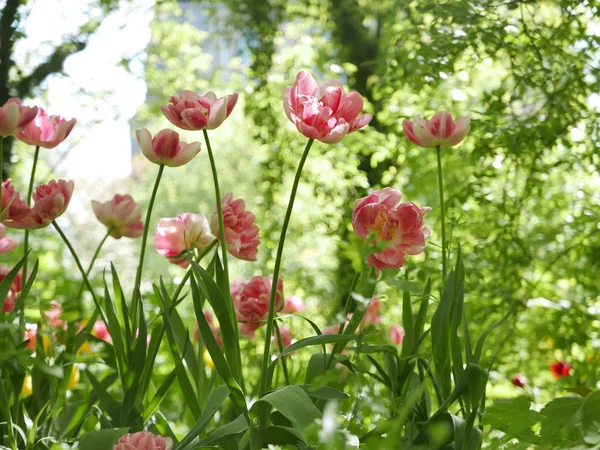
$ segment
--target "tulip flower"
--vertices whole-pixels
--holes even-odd
[[[140,208],[130,195],[122,195],[116,194],[112,200],[102,203],[92,200],[92,207],[95,215],[98,220],[109,229],[113,229],[109,235],[116,239],[123,237],[136,238],[142,235],[145,226],[141,220],[141,213]]]
[[[374,253],[368,256],[367,263],[378,270],[385,269],[397,269],[403,267],[407,254],[416,255],[423,251],[426,239],[430,233],[430,229],[423,224],[424,215],[432,208],[420,208],[409,202],[400,202],[402,195],[400,191],[390,188],[384,188],[383,190],[374,192],[368,196],[357,200],[354,205],[352,220],[354,231],[360,238],[365,239],[370,235],[375,235],[374,242],[382,242],[388,244],[385,249]]]
[[[22,287],[22,277],[19,272],[14,279],[10,287],[7,295],[3,302],[2,311],[5,312],[9,312],[14,310],[17,297]],[[6,266],[0,265],[0,282],[2,282],[9,273],[10,269]]]
[[[518,373],[512,378],[511,382],[514,386],[522,388],[526,386],[528,384],[528,380],[527,377],[522,374]]]
[[[361,325],[366,326],[371,324],[374,325],[379,325],[381,322],[380,312],[382,304],[377,296],[373,296],[370,302],[364,317],[363,317]]]
[[[254,224],[255,216],[250,212],[245,210],[245,202],[241,199],[233,200],[232,193],[227,193],[221,200],[222,205],[225,239],[228,252],[240,259],[248,261],[256,261],[256,257],[260,241],[258,236],[259,228]],[[217,208],[215,204],[210,226],[213,234],[220,237]]]
[[[96,320],[93,327],[91,334],[96,337],[106,342],[107,343],[112,344],[112,338],[104,321],[100,320]]]
[[[256,276],[244,283],[236,282],[232,283],[231,292],[237,319],[240,324],[239,328],[240,334],[252,337],[256,329],[265,324],[269,309],[269,301],[272,284],[271,277],[261,276]],[[283,281],[279,279],[277,285],[275,308],[278,311],[283,305]]]
[[[569,376],[572,365],[564,361],[560,361],[552,364],[550,366],[551,371],[554,377],[557,378],[565,377]]]
[[[21,394],[22,394],[22,398],[24,399],[32,395],[33,391],[33,382],[32,377],[31,375],[27,375],[24,380],[23,383]]]
[[[36,229],[43,228],[51,224],[54,220],[65,212],[70,202],[74,186],[73,181],[67,181],[61,180],[57,181],[53,180],[47,184],[38,186],[33,195],[35,203],[27,215],[21,218],[4,222],[7,227],[18,229]]]
[[[184,213],[174,218],[166,218],[160,219],[154,241],[154,245],[157,252],[168,259],[171,263],[179,265],[184,268],[189,265],[188,252],[197,249],[200,253],[209,246],[215,239],[211,233],[206,217],[201,214]]]
[[[59,328],[66,324],[61,318],[63,313],[63,309],[61,304],[57,300],[51,301],[48,309],[44,312],[44,316],[49,326]]]
[[[59,116],[54,115],[49,116],[45,110],[40,107],[37,111],[35,118],[21,131],[14,135],[15,137],[28,144],[50,149],[55,147],[67,138],[76,123],[76,119],[67,120]]]
[[[461,142],[465,137],[470,129],[470,117],[461,117],[454,122],[450,113],[443,111],[436,113],[429,122],[419,116],[414,116],[413,121],[407,120],[403,120],[403,130],[408,139],[419,146],[427,148],[441,146],[454,146]]]
[[[38,107],[26,107],[21,104],[21,99],[17,98],[10,98],[0,109],[0,136],[2,138],[13,135],[24,129],[28,124],[34,120],[38,111]]]
[[[390,328],[390,340],[396,345],[401,345],[403,341],[403,339],[405,335],[405,331],[403,327],[399,325],[392,325]]]
[[[187,143],[180,141],[179,134],[173,130],[165,129],[161,131],[153,138],[150,132],[146,129],[136,130],[137,139],[143,154],[149,160],[154,163],[171,167],[178,167],[186,164],[192,160],[200,151],[200,142]]]
[[[202,96],[188,90],[182,90],[178,96],[171,96],[168,106],[162,106],[161,110],[166,118],[173,124],[178,127],[185,130],[201,130],[205,129],[210,130],[215,129],[220,126],[231,113],[237,102],[239,94],[235,93],[219,98],[211,91]]]
[[[80,370],[78,364],[73,364],[70,374],[68,384],[67,386],[68,390],[74,390],[80,379]]]
[[[24,341],[28,341],[25,348],[32,351],[36,351],[37,335],[37,325],[35,324],[26,323],[25,326]]]
[[[30,209],[25,202],[21,200],[19,195],[11,184],[11,179],[8,179],[2,182],[2,193],[0,211],[0,221],[2,222],[21,219],[30,213]]]
[[[113,448],[113,450],[171,450],[173,446],[173,440],[169,437],[165,438],[161,436],[157,436],[147,431],[144,431],[131,434],[127,434],[121,437],[118,442]]]
[[[285,302],[281,312],[286,314],[290,314],[302,312],[306,307],[305,303],[299,296],[292,295],[285,298]]]
[[[10,252],[17,248],[17,242],[7,237],[5,227],[0,222],[0,254],[5,254]]]
[[[287,325],[279,324],[279,333],[281,338],[282,344],[282,348],[279,347],[279,342],[277,338],[277,333],[275,328],[273,334],[273,339],[277,348],[278,348],[280,352],[284,350],[291,345],[293,340],[292,337],[291,330]]]
[[[346,135],[364,127],[373,119],[371,114],[359,115],[363,108],[363,98],[358,92],[351,92],[346,94],[340,82],[333,80],[327,81],[319,85],[309,73],[302,71],[297,74],[296,80],[292,87],[285,90],[283,101],[283,106],[287,116],[301,134],[309,138],[318,140],[325,143],[337,143]]]

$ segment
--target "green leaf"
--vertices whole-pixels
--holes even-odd
[[[583,440],[586,444],[597,446],[600,442],[600,391],[595,391],[588,395],[584,400],[582,407]]]
[[[529,399],[523,396],[512,399],[497,401],[495,404],[487,408],[482,418],[483,423],[501,431],[505,433],[508,437],[521,440],[526,439],[533,440],[532,427],[540,421],[541,417],[540,413],[534,410],[530,409],[531,403]]]
[[[125,367],[125,363],[127,355],[124,344],[122,330],[118,319],[116,310],[108,289],[105,274],[103,277],[104,284],[106,316],[108,320],[106,324],[111,337],[117,363],[117,367],[120,375],[122,378],[126,371]]]
[[[553,444],[558,440],[560,435],[568,434],[570,436],[569,440],[574,440],[574,434],[578,434],[576,430],[572,430],[573,422],[578,422],[577,416],[583,404],[584,399],[580,397],[561,397],[553,400],[546,405],[541,411],[542,418],[541,423],[541,444]]]
[[[159,388],[156,392],[151,401],[146,405],[144,410],[143,417],[144,422],[146,421],[155,413],[163,399],[164,399],[171,385],[177,376],[177,371],[172,371],[163,382]]]
[[[487,336],[496,328],[503,324],[513,313],[516,307],[517,302],[513,302],[509,309],[502,319],[493,325],[484,332],[479,339],[477,343],[473,361],[474,363],[479,364],[480,359]]]
[[[204,409],[193,428],[189,432],[174,448],[173,450],[179,450],[183,449],[202,433],[210,421],[228,397],[230,393],[229,389],[225,386],[220,386],[213,390],[210,394]]]
[[[312,398],[323,400],[333,400],[342,401],[346,400],[351,397],[347,394],[329,386],[325,386],[314,388],[310,385],[307,384],[298,386],[301,388]]]
[[[128,352],[131,347],[131,342],[134,338],[131,328],[129,313],[127,304],[121,284],[116,269],[111,261],[111,268],[113,291],[120,321],[124,325],[125,333],[125,346]]]
[[[260,399],[253,405],[252,410],[255,410],[259,403],[267,403],[277,410],[288,419],[297,430],[301,432],[307,426],[321,417],[321,413],[312,402],[306,392],[301,387],[291,385],[267,394]]]
[[[121,423],[121,413],[122,407],[120,403],[110,395],[104,385],[100,383],[90,371],[87,368],[85,372],[92,385],[94,393],[96,394],[102,406],[107,412],[110,416],[114,424],[115,423]]]
[[[245,431],[249,428],[248,423],[244,415],[239,415],[236,419],[218,428],[197,445],[204,446],[215,445],[220,444],[232,437]]]
[[[117,444],[119,438],[123,436],[129,432],[129,428],[115,428],[111,429],[103,429],[89,432],[85,434],[78,440],[79,448],[87,450],[112,450],[113,446]]]

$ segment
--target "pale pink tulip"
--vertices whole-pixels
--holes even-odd
[[[141,220],[141,213],[140,208],[130,195],[124,195],[116,194],[112,200],[102,203],[92,200],[92,207],[95,215],[99,221],[109,229],[112,227],[111,236],[116,239],[123,237],[136,238],[142,235],[145,226]]]
[[[21,218],[4,222],[7,227],[18,229],[34,229],[43,228],[49,225],[54,220],[65,212],[70,202],[74,186],[73,181],[53,180],[47,184],[38,186],[33,195],[35,203],[27,215]]]
[[[520,373],[518,373],[512,378],[511,382],[514,386],[518,387],[523,388],[528,384],[528,378],[524,375]]]
[[[200,142],[187,143],[180,141],[179,134],[172,130],[166,129],[162,130],[153,138],[150,132],[146,129],[136,130],[136,136],[143,154],[149,160],[154,163],[171,167],[178,167],[186,164],[192,160],[200,151]]]
[[[160,219],[154,241],[154,245],[159,254],[166,257],[171,263],[179,265],[184,268],[189,265],[188,252],[196,249],[201,252],[212,243],[215,238],[211,233],[206,217],[201,214],[184,213],[174,218],[166,218]]]
[[[279,347],[279,341],[277,338],[277,333],[275,329],[273,331],[273,339],[277,348],[278,348],[280,352],[284,350],[291,345],[293,341],[292,337],[291,330],[287,325],[279,324],[278,326],[281,339],[282,343],[282,348]]]
[[[125,435],[120,438],[117,444],[113,446],[113,450],[171,450],[173,446],[173,440],[169,437],[156,436],[147,431],[139,432]]]
[[[290,314],[302,312],[306,307],[305,303],[299,296],[292,295],[285,298],[284,306],[281,312],[286,314]]]
[[[26,107],[21,104],[21,99],[17,98],[10,98],[0,109],[0,137],[7,137],[19,132],[25,128],[28,124],[34,120],[38,111],[38,107]]]
[[[25,348],[32,351],[36,351],[37,335],[37,324],[26,323],[25,326],[24,341],[29,341]]]
[[[256,257],[260,241],[258,236],[259,228],[254,223],[255,217],[253,213],[245,210],[245,202],[241,199],[233,200],[232,193],[228,193],[221,199],[222,207],[225,237],[227,249],[232,255],[240,259],[248,261],[256,261]],[[216,204],[211,219],[211,231],[216,236],[220,236],[217,209],[216,211]]]
[[[423,251],[426,239],[430,233],[430,229],[423,224],[424,215],[432,208],[420,208],[409,202],[400,202],[402,195],[400,191],[390,188],[385,188],[355,201],[352,222],[355,233],[361,238],[365,239],[372,234],[376,235],[374,241],[388,243],[384,250],[368,255],[367,263],[378,271],[382,269],[397,269],[403,266],[407,255],[416,255]]]
[[[390,328],[390,338],[392,342],[396,345],[401,345],[405,334],[405,331],[403,327],[399,325],[392,325]]]
[[[2,312],[10,312],[14,310],[17,297],[21,290],[22,286],[22,278],[21,273],[18,273],[14,279],[10,287],[7,295],[4,301],[2,308]],[[10,269],[6,266],[0,265],[0,284],[9,273]]]
[[[94,324],[91,334],[104,341],[110,344],[112,343],[112,338],[104,321],[98,319]]]
[[[168,106],[162,106],[161,110],[166,118],[173,124],[178,127],[187,130],[201,130],[206,129],[211,130],[220,126],[231,113],[238,100],[238,94],[234,93],[218,99],[212,90],[201,96],[189,90],[182,90],[178,96],[171,96]]]
[[[340,82],[334,80],[330,80],[318,85],[314,79],[309,73],[302,71],[297,74],[296,80],[291,88],[286,88],[283,99],[283,104],[287,117],[296,127],[300,133],[309,138],[318,140],[325,143],[334,143],[339,141],[347,134],[353,132],[366,126],[373,119],[371,114],[359,115],[363,108],[363,98],[358,92],[351,92],[346,94]]]
[[[220,328],[218,323],[215,324],[215,320],[212,312],[208,310],[204,310],[204,315],[215,338],[219,346],[222,346],[222,339],[220,333]],[[194,340],[198,343],[200,335],[199,331],[198,324],[196,321],[194,335]]]
[[[11,184],[11,179],[8,179],[2,182],[2,190],[0,212],[0,221],[2,222],[21,219],[30,213],[30,209],[25,202],[21,200],[19,195]]]
[[[23,130],[14,135],[15,137],[28,144],[38,146],[45,148],[54,148],[66,139],[72,130],[76,122],[76,118],[68,120],[56,115],[49,116],[43,108],[39,107],[35,119],[28,124]]]
[[[373,296],[370,302],[364,317],[363,317],[361,325],[363,326],[372,325],[378,325],[381,323],[381,319],[380,315],[382,303],[377,296]]]
[[[271,277],[261,276],[255,276],[250,280],[241,284],[238,282],[234,282],[231,288],[233,301],[237,319],[240,323],[239,327],[241,335],[253,336],[256,329],[265,324],[269,309],[269,304],[272,281]],[[277,284],[276,298],[275,307],[276,311],[280,310],[283,304],[283,283],[280,277]]]
[[[7,237],[5,227],[0,222],[0,254],[5,254],[10,252],[17,248],[17,242]]]
[[[462,117],[454,121],[450,113],[443,111],[436,113],[429,122],[419,116],[414,116],[413,121],[407,120],[403,120],[403,130],[408,139],[419,146],[427,148],[439,146],[454,146],[461,142],[465,137],[470,129],[470,117]]]
[[[51,301],[48,309],[44,312],[44,316],[49,326],[59,328],[66,324],[61,318],[63,313],[63,309],[61,304],[57,300]]]

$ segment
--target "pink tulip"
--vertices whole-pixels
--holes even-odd
[[[2,182],[2,189],[0,213],[0,221],[2,222],[21,219],[30,213],[30,209],[25,202],[21,200],[19,195],[11,184],[11,179],[8,179]]]
[[[0,222],[0,254],[5,254],[10,252],[17,248],[17,242],[7,237],[5,227]]]
[[[157,252],[168,259],[171,263],[179,265],[184,268],[189,265],[188,250],[192,251],[196,249],[201,252],[212,243],[215,238],[211,233],[207,220],[203,214],[197,214],[185,213],[173,218],[166,218],[160,219],[154,241],[154,245]]]
[[[241,199],[233,200],[232,193],[228,193],[221,199],[222,205],[224,228],[227,250],[234,256],[240,259],[248,261],[256,261],[256,257],[260,241],[258,236],[259,228],[254,224],[255,216],[250,212],[245,210],[245,202]],[[215,236],[220,236],[217,210],[215,206],[210,225],[212,232]]]
[[[519,373],[515,375],[511,381],[512,384],[517,387],[524,388],[528,383],[528,378],[522,374]]]
[[[285,349],[291,345],[293,340],[292,338],[291,329],[287,326],[279,323],[279,332],[281,339],[283,348],[279,348],[279,341],[277,338],[277,333],[275,329],[273,331],[273,339],[277,348],[281,351],[285,350]]]
[[[419,146],[427,148],[439,146],[454,146],[461,142],[465,137],[470,129],[470,117],[461,117],[454,122],[450,113],[444,111],[436,113],[429,122],[419,116],[414,116],[413,121],[403,120],[403,130],[408,139]]]
[[[363,327],[369,325],[380,325],[381,321],[380,313],[382,304],[377,296],[373,296],[370,302],[364,317],[361,324]]]
[[[19,272],[14,279],[10,287],[7,295],[4,301],[2,308],[2,312],[10,312],[14,310],[17,297],[22,287],[22,277]],[[0,284],[9,273],[10,269],[6,266],[0,265]]]
[[[306,307],[303,300],[297,296],[292,295],[287,297],[286,297],[283,309],[281,311],[282,313],[289,314],[298,313],[303,311]]]
[[[399,325],[392,325],[390,329],[390,338],[392,342],[396,345],[401,345],[404,337],[405,335],[405,331],[403,327]]]
[[[264,320],[268,317],[270,295],[272,284],[271,277],[259,276],[255,276],[250,280],[242,284],[234,282],[231,292],[237,319],[241,323],[239,327],[241,335],[253,336],[256,329],[265,324]],[[282,308],[283,300],[283,283],[281,279],[278,279],[275,308],[276,306],[276,311]]]
[[[110,344],[112,343],[112,338],[104,321],[98,319],[94,324],[91,334],[104,341]]]
[[[206,129],[210,130],[215,129],[220,126],[231,113],[238,100],[238,94],[235,93],[219,98],[211,91],[202,96],[188,90],[182,90],[178,96],[171,96],[168,106],[162,106],[161,110],[166,118],[174,125],[185,130],[201,130]]]
[[[204,315],[215,338],[219,346],[222,346],[222,339],[220,333],[220,328],[218,323],[215,324],[215,321],[212,313],[208,310],[204,310]],[[197,321],[195,325],[194,339],[197,343],[199,340],[199,331],[198,324]]]
[[[35,324],[26,323],[25,328],[24,341],[29,341],[25,348],[32,351],[36,351],[37,335],[37,325]]]
[[[147,431],[144,431],[132,434],[127,434],[121,437],[116,445],[113,446],[113,450],[171,450],[173,446],[173,440],[169,437],[156,436]]]
[[[292,87],[285,90],[283,101],[284,110],[289,119],[296,127],[300,133],[309,138],[318,140],[325,143],[335,143],[339,141],[347,134],[353,132],[366,126],[373,119],[371,114],[359,115],[363,108],[363,99],[359,93],[353,92],[346,94],[340,82],[334,80],[326,81],[319,86],[309,73],[302,71],[297,74],[296,80]]]
[[[150,132],[146,129],[136,130],[136,136],[143,154],[149,160],[154,163],[171,167],[178,167],[186,164],[192,160],[200,151],[200,142],[187,143],[180,141],[179,134],[173,130],[165,129],[161,131],[153,138]]]
[[[141,220],[141,213],[140,208],[130,195],[122,195],[116,194],[112,200],[102,203],[92,200],[92,207],[95,215],[99,221],[109,229],[112,227],[111,236],[116,239],[123,237],[136,238],[142,235],[145,226]]]
[[[54,115],[49,116],[45,110],[40,107],[34,120],[29,123],[24,129],[16,134],[15,137],[28,144],[48,148],[54,148],[67,138],[76,123],[76,119],[67,120],[59,116]]]
[[[51,301],[48,309],[44,312],[44,316],[46,320],[51,327],[59,328],[66,324],[61,318],[63,313],[63,309],[61,304],[57,300]]]
[[[35,203],[27,215],[22,218],[5,222],[6,226],[17,229],[37,229],[46,227],[54,220],[65,212],[70,202],[74,186],[73,181],[67,181],[61,180],[57,181],[53,180],[47,184],[38,186],[33,195]]]
[[[22,106],[20,98],[10,98],[0,109],[0,136],[2,138],[16,134],[25,128],[28,124],[34,120],[38,111],[38,107],[30,107]]]
[[[320,331],[325,335],[338,334],[339,330],[340,324],[335,324],[324,328]],[[344,329],[347,327],[353,315],[352,313],[348,313],[347,318],[344,324]]]
[[[388,244],[385,249],[368,256],[367,263],[378,271],[382,269],[397,269],[403,266],[407,254],[414,255],[421,253],[425,245],[425,240],[430,234],[430,229],[423,224],[424,215],[432,208],[420,208],[409,202],[400,202],[402,195],[400,191],[390,188],[385,188],[355,201],[352,222],[355,233],[364,240],[371,234],[375,235],[375,242],[384,242]]]

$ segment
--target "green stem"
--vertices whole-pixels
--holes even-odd
[[[100,303],[88,278],[85,272],[78,256],[67,237],[59,226],[55,219],[52,223],[54,227],[59,234],[69,250],[83,278],[84,282],[88,288],[92,296],[95,305],[102,319],[105,323],[109,323],[108,322],[106,315],[102,308]]]
[[[39,154],[40,146],[38,145],[35,149],[34,158],[31,171],[29,184],[27,196],[26,200],[27,206],[31,206],[31,200],[33,192],[33,188],[35,176]],[[28,261],[29,239],[30,230],[25,228],[24,237],[24,245],[23,247],[25,260],[24,261],[22,271],[25,277],[27,277]],[[24,327],[24,323],[25,319],[24,316],[25,308],[23,307],[20,312],[20,325]]]
[[[107,232],[99,244],[91,260],[85,275],[89,278],[91,271],[103,245],[114,229],[114,225],[108,228]],[[85,287],[85,283],[82,283],[78,292],[75,298],[79,299]]]
[[[271,337],[273,333],[273,324],[275,312],[275,304],[277,292],[277,287],[285,238],[292,212],[297,190],[300,180],[303,167],[307,158],[314,139],[309,139],[306,145],[298,166],[293,184],[287,209],[282,228],[277,250],[272,281],[269,310],[266,326],[266,335],[264,347],[260,389],[260,398],[264,395],[269,388],[268,383],[268,367],[270,359],[270,351]],[[266,422],[262,421],[261,426],[266,426]]]
[[[446,235],[445,222],[446,224],[445,215],[444,192],[443,183],[443,179],[441,158],[440,145],[436,146],[437,162],[438,183],[441,214],[442,243],[442,268],[443,280],[445,283],[447,271],[447,254],[446,256],[447,248]]]
[[[221,250],[223,262],[223,267],[225,280],[226,292],[223,292],[229,312],[235,335],[235,340],[237,348],[237,361],[233,364],[234,368],[234,377],[242,386],[241,353],[239,346],[239,332],[237,320],[229,288],[230,284],[229,277],[227,250],[224,228],[224,222],[222,210],[221,196],[216,165],[207,130],[203,129],[203,134],[206,145],[210,163],[215,191],[219,230],[219,239],[221,246]]]
[[[178,304],[177,300],[185,284],[191,275],[192,271],[191,268],[186,271],[186,273],[184,277],[177,287],[175,292],[172,297],[173,301],[173,307],[177,306]],[[219,240],[215,239],[202,251],[196,259],[196,262],[199,263],[203,258],[205,256],[214,248],[218,241]]]
[[[289,386],[291,384],[290,381],[286,362],[285,360],[286,356],[280,356],[280,361],[282,366],[285,382],[286,380],[286,386]],[[284,349],[282,340],[279,328],[277,321],[274,321],[275,332],[278,345],[280,354]]]
[[[132,298],[132,319],[136,321],[138,301],[137,295],[141,293],[140,288],[142,273],[147,241],[149,226],[153,207],[162,175],[165,166],[161,164],[159,168],[150,200],[147,212],[142,240],[139,264],[138,265],[134,287],[134,292]]]

